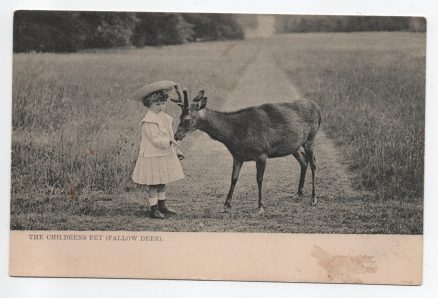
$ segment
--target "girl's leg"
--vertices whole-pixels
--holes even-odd
[[[157,192],[160,193],[164,193],[166,189],[166,185],[164,184],[161,184],[157,185]]]
[[[149,206],[152,206],[157,205],[158,196],[157,191],[157,187],[155,185],[151,185],[147,187],[149,188],[148,189],[147,194],[149,202]]]
[[[158,218],[162,219],[165,217],[164,216],[158,209],[158,188],[160,188],[156,185],[150,185],[149,188],[148,193],[148,197],[150,208],[150,217],[153,218]]]
[[[158,207],[161,213],[166,214],[176,214],[176,211],[170,208],[166,207],[165,200],[165,186],[166,185],[163,184],[159,185],[157,190],[158,200]]]

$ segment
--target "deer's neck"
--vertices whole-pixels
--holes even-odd
[[[233,131],[230,127],[230,120],[226,113],[205,109],[201,118],[198,124],[198,128],[203,131],[207,133],[210,137],[223,143],[226,144],[231,140]]]

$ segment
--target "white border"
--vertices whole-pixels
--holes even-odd
[[[437,297],[438,287],[436,280],[438,273],[437,253],[438,249],[436,233],[437,217],[433,210],[437,210],[437,199],[433,195],[433,185],[437,178],[438,160],[434,152],[438,152],[438,110],[437,91],[438,66],[437,59],[438,47],[437,43],[438,31],[438,2],[431,0],[363,0],[359,1],[343,0],[286,0],[219,0],[215,1],[199,0],[122,1],[113,0],[99,1],[95,0],[55,1],[1,1],[0,24],[1,39],[0,56],[1,112],[0,123],[1,139],[0,150],[1,154],[0,165],[1,176],[0,187],[2,197],[0,210],[0,265],[0,296],[5,297],[136,297],[166,297],[170,296],[185,297],[291,297],[389,297]],[[426,16],[428,25],[427,63],[426,148],[425,204],[425,226],[424,285],[417,287],[308,284],[237,282],[122,280],[42,278],[9,278],[8,273],[9,199],[10,181],[10,158],[11,144],[10,135],[11,123],[12,19],[13,11],[19,9],[84,10],[145,11],[216,12],[290,14],[383,15]]]

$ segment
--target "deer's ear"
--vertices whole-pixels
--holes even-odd
[[[199,103],[199,110],[201,110],[205,108],[207,103],[207,97],[202,97],[202,98]]]
[[[200,90],[202,91],[199,91],[195,98],[192,100],[195,102],[197,102],[201,100],[204,96],[204,90]]]

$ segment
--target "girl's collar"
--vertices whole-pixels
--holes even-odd
[[[145,122],[160,123],[161,121],[159,115],[161,112],[160,113],[156,113],[150,110],[148,110],[142,121]]]
[[[149,122],[156,123],[162,125],[163,123],[163,121],[172,123],[173,121],[172,117],[162,111],[158,113],[156,113],[150,110],[148,110],[142,121],[145,122]]]

